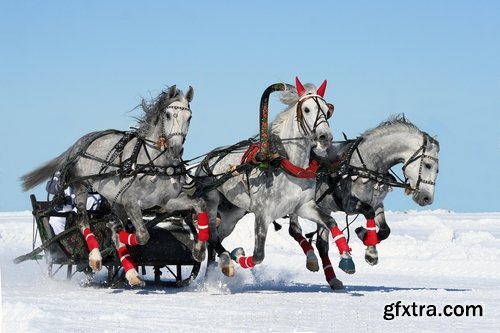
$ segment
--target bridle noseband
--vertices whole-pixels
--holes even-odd
[[[334,109],[333,104],[326,102],[320,95],[314,94],[306,94],[299,98],[296,110],[296,116],[299,128],[303,131],[306,136],[308,136],[316,131],[317,127],[324,122],[329,126],[328,119],[332,116]],[[305,122],[303,114],[302,107],[303,102],[311,98],[314,100],[318,108],[318,110],[315,121],[312,128]],[[320,105],[320,101],[323,101],[327,106],[329,110],[325,113]]]
[[[419,193],[419,187],[421,183],[422,183],[434,186],[436,183],[430,180],[422,179],[422,171],[424,164],[424,159],[429,159],[437,163],[439,158],[426,154],[427,145],[429,141],[434,142],[435,140],[430,137],[427,133],[423,133],[423,142],[421,146],[404,164],[402,168],[404,174],[407,167],[418,160],[420,160],[417,182],[415,188],[408,187],[408,190],[410,193],[414,191]]]
[[[161,112],[160,116],[161,126],[161,133],[158,139],[155,143],[159,149],[165,149],[169,148],[169,144],[168,140],[175,136],[181,136],[184,140],[186,134],[179,132],[175,132],[171,133],[167,136],[165,133],[165,126],[167,110],[171,109],[174,110],[188,111],[191,113],[190,107],[176,106],[168,105],[165,110]],[[171,116],[175,119],[177,118],[178,114],[176,113]]]

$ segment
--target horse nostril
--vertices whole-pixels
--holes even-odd
[[[423,199],[424,203],[428,204],[430,202],[430,198],[428,197],[424,197]]]
[[[326,135],[323,135],[319,136],[319,139],[322,141],[326,140]]]

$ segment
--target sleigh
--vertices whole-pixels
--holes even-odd
[[[150,239],[146,245],[129,248],[130,254],[146,279],[152,277],[155,283],[170,286],[186,286],[197,277],[201,264],[192,258],[192,252],[197,233],[191,218],[191,212],[187,211],[171,213],[161,213],[157,208],[143,211],[145,223],[150,233]],[[75,212],[58,213],[53,208],[54,204],[50,201],[38,201],[33,193],[31,197],[33,220],[33,244],[40,240],[42,244],[29,253],[16,258],[13,262],[18,263],[28,260],[35,260],[46,259],[49,277],[55,278],[66,272],[66,279],[70,280],[75,275],[80,272],[86,274],[88,283],[93,280],[93,274],[88,264],[88,252],[85,241],[77,226]],[[112,287],[118,287],[124,282],[123,271],[121,264],[111,239],[111,231],[106,225],[116,219],[109,208],[103,207],[96,211],[88,211],[91,227],[101,246],[102,263],[103,269],[108,271],[103,284]],[[66,218],[66,229],[56,236],[48,220],[54,216],[61,216]]]

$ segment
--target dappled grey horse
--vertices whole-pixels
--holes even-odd
[[[356,233],[366,246],[365,259],[369,264],[374,265],[378,263],[377,243],[387,238],[391,231],[386,222],[383,202],[388,192],[395,186],[404,187],[407,194],[411,194],[414,201],[421,206],[430,205],[433,201],[437,174],[439,169],[438,162],[439,145],[438,141],[419,129],[402,116],[396,116],[365,132],[358,139],[335,143],[328,149],[328,157],[323,161],[332,172],[319,177],[316,192],[316,199],[324,212],[344,211],[347,215],[362,214],[366,219],[366,228],[360,227],[356,229]],[[313,271],[318,271],[318,261],[310,244],[303,237],[297,215],[291,214],[290,219],[289,233],[300,244],[307,257],[306,267]],[[318,226],[318,238],[316,243],[320,256],[326,278],[329,283],[335,277],[328,255],[328,231]],[[398,164],[403,164],[402,169],[406,181],[398,182],[389,172],[390,168]]]
[[[316,181],[315,169],[310,160],[310,155],[313,148],[319,152],[324,152],[332,142],[332,135],[327,119],[332,111],[323,98],[326,85],[326,81],[317,89],[311,84],[304,86],[296,78],[296,88],[292,86],[281,94],[281,101],[287,105],[286,110],[281,112],[271,125],[269,138],[271,154],[275,158],[269,162],[269,167],[264,169],[256,167],[246,172],[235,174],[221,185],[205,194],[209,217],[210,239],[211,243],[217,243],[219,235],[225,238],[224,219],[218,230],[215,225],[219,206],[223,200],[228,200],[239,212],[255,212],[255,246],[252,256],[245,256],[243,249],[235,249],[232,253],[232,258],[244,268],[250,268],[263,261],[265,254],[264,248],[269,224],[276,219],[292,213],[315,222],[331,231],[341,254],[342,268],[353,274],[354,266],[346,240],[333,218],[319,209],[314,200]],[[200,163],[197,171],[198,185],[202,187],[218,177],[234,170],[248,159],[248,145],[240,149],[220,148],[208,154],[206,160]],[[225,252],[219,255],[221,263],[225,267],[232,264],[229,253]]]
[[[125,245],[142,245],[148,242],[149,236],[142,217],[142,210],[160,205],[164,211],[172,211],[193,209],[199,213],[199,224],[207,221],[203,199],[191,199],[182,190],[186,175],[186,171],[182,160],[183,144],[187,134],[192,113],[189,104],[193,97],[193,90],[190,86],[185,95],[174,85],[151,102],[141,101],[144,114],[139,120],[137,129],[126,132],[115,130],[109,130],[89,133],[81,138],[64,153],[22,177],[23,187],[25,191],[39,184],[53,175],[59,169],[62,174],[62,189],[70,185],[74,190],[80,230],[85,238],[89,253],[89,266],[94,270],[101,270],[102,260],[97,240],[90,228],[86,210],[87,194],[90,189],[98,192],[110,202],[123,224],[129,217],[135,229],[135,235],[113,228],[113,238],[128,281],[132,285],[143,285],[144,282],[136,270]]]
[[[404,187],[407,194],[411,194],[414,201],[421,206],[430,205],[433,201],[436,178],[438,173],[438,162],[439,142],[401,116],[396,116],[365,132],[357,139],[333,143],[327,150],[326,157],[315,156],[321,164],[315,195],[321,209],[330,214],[334,211],[343,211],[347,214],[363,214],[367,221],[367,228],[360,227],[355,230],[367,247],[365,254],[366,261],[374,266],[378,259],[376,244],[389,236],[390,230],[385,219],[383,201],[393,186]],[[214,246],[224,249],[220,242],[232,233],[236,224],[247,212],[233,205],[224,198],[218,208],[219,215],[222,222],[219,227],[219,243]],[[316,245],[319,252],[326,279],[332,289],[342,288],[335,274],[329,257],[328,230],[318,225],[318,237]],[[300,244],[306,256],[306,267],[312,271],[319,271],[318,259],[311,245],[302,234],[297,214],[290,214],[289,234]],[[406,181],[397,181],[389,172],[390,168],[402,163]]]

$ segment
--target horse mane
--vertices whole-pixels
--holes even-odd
[[[385,132],[395,127],[402,127],[407,129],[412,132],[416,133],[420,133],[428,136],[430,140],[436,144],[439,148],[439,143],[436,137],[432,137],[427,133],[421,130],[409,120],[408,120],[404,114],[399,114],[388,117],[388,119],[382,122],[376,127],[368,130],[364,132],[361,136],[365,137],[366,136]]]
[[[275,119],[271,124],[270,133],[277,135],[288,118],[289,114],[287,111],[290,111],[291,107],[298,102],[299,98],[297,91],[294,87],[293,89],[288,89],[282,92],[280,96],[280,101],[287,106],[284,110],[277,115]],[[316,87],[312,84],[308,83],[304,85],[306,93],[316,93]]]
[[[143,98],[140,104],[133,109],[142,108],[144,114],[140,117],[135,117],[138,123],[137,130],[139,136],[146,136],[156,121],[157,117],[163,112],[168,105],[176,101],[180,101],[183,97],[183,93],[180,89],[176,89],[176,93],[174,97],[169,99],[169,87],[167,86],[157,97],[148,101]]]
[[[361,136],[367,136],[372,134],[386,131],[394,126],[398,126],[406,128],[411,131],[417,132],[421,132],[419,128],[415,126],[412,122],[407,119],[404,114],[400,114],[391,116],[386,120],[381,122],[379,125],[374,128],[366,130]]]

